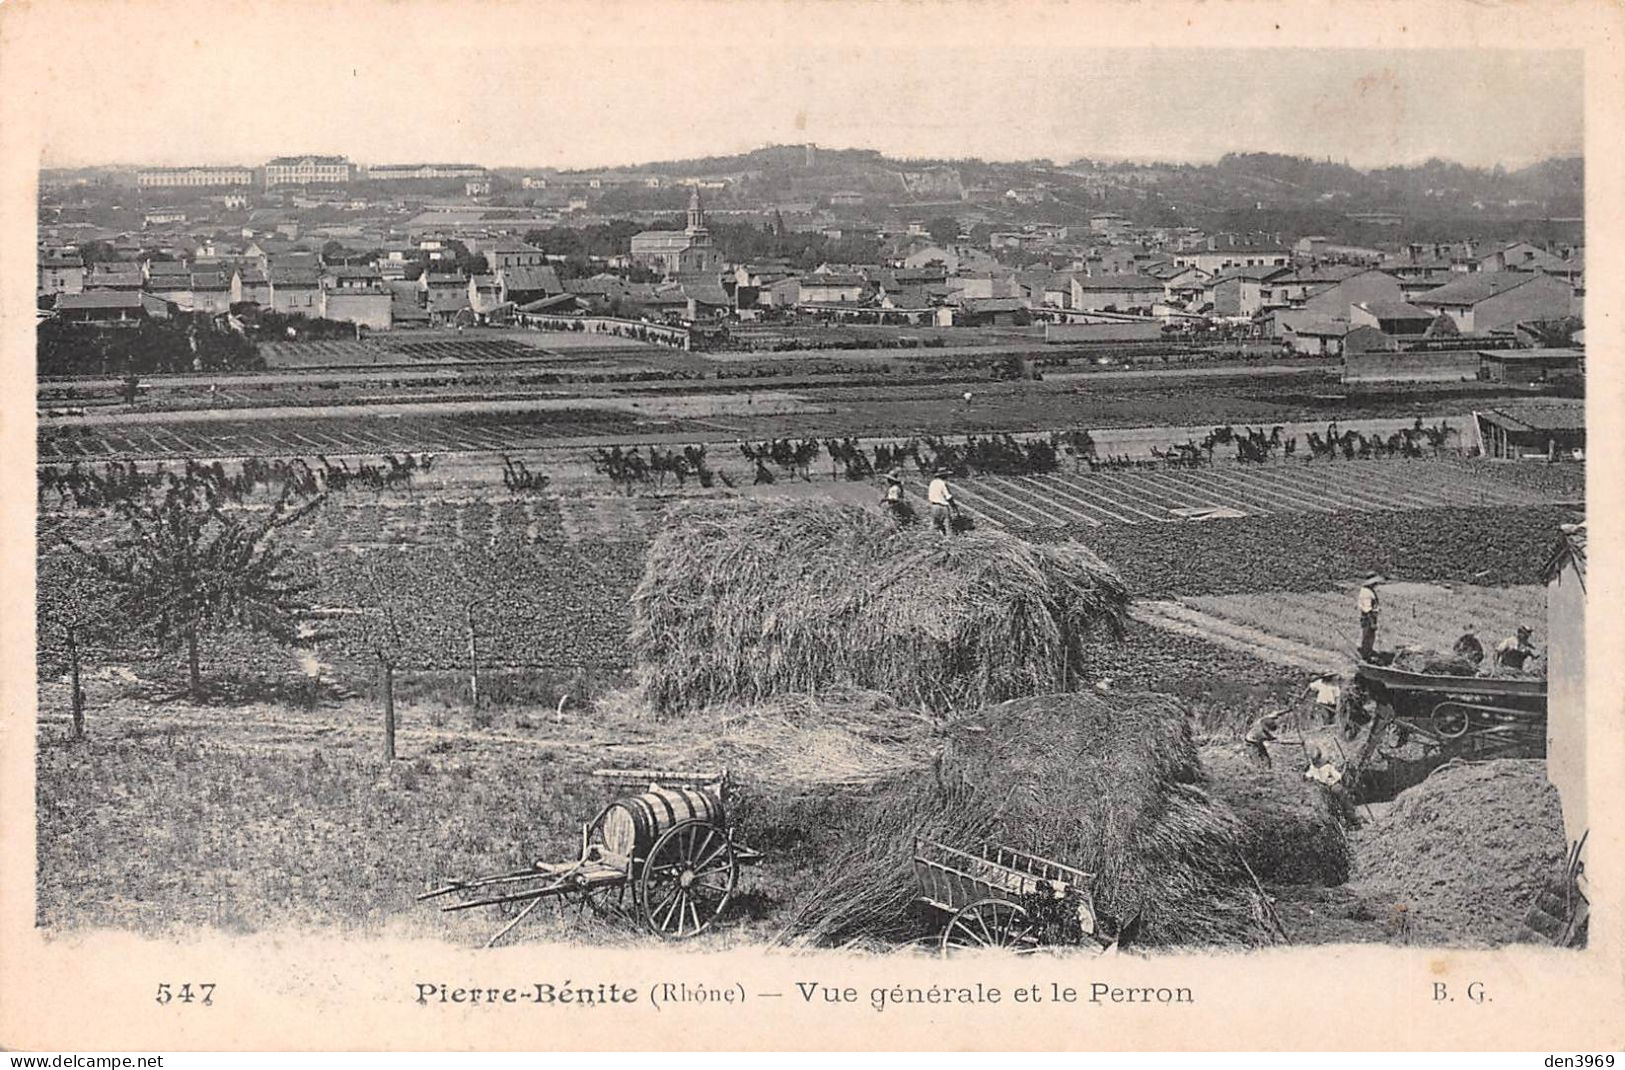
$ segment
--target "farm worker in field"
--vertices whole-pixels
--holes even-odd
[[[1360,615],[1361,637],[1359,652],[1363,659],[1369,659],[1374,651],[1378,626],[1379,600],[1376,587],[1385,580],[1379,573],[1372,573],[1366,577],[1357,594],[1357,607]]]
[[[939,474],[935,474],[928,487],[928,499],[933,527],[946,537],[952,533],[951,515],[957,511],[957,505],[945,479]]]
[[[1325,755],[1318,744],[1310,743],[1306,748],[1308,763],[1303,775],[1304,779],[1318,786],[1325,794],[1332,809],[1347,824],[1357,824],[1358,817],[1343,780],[1342,771]]]
[[[1244,736],[1244,740],[1254,759],[1264,768],[1270,768],[1272,764],[1266,745],[1279,739],[1277,732],[1282,714],[1279,712],[1257,717],[1249,725]]]
[[[1334,720],[1340,699],[1341,691],[1338,677],[1334,675],[1326,675],[1311,681],[1307,690],[1312,694],[1315,705],[1319,711],[1324,722],[1329,723]]]
[[[906,506],[904,496],[901,469],[894,469],[886,475],[886,487],[883,498],[883,504],[889,515],[900,525],[907,523]]]
[[[1481,664],[1485,655],[1483,645],[1470,628],[1455,641],[1452,650],[1455,655],[1475,665]]]
[[[1533,631],[1527,626],[1519,626],[1516,630],[1516,634],[1501,641],[1496,647],[1494,668],[1498,671],[1503,670],[1522,671],[1528,661],[1539,656],[1529,642]]]

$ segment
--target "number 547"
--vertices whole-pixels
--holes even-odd
[[[155,1000],[160,1005],[166,1005],[172,1002],[187,1004],[196,1002],[206,1006],[212,1006],[212,994],[216,986],[214,983],[184,983],[174,989],[170,983],[159,983]]]

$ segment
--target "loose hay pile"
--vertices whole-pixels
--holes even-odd
[[[662,761],[681,768],[728,769],[742,789],[755,796],[858,791],[929,762],[934,744],[935,719],[900,707],[883,693],[850,689],[832,689],[813,695],[786,695],[752,704],[732,704],[706,709],[706,716],[667,721],[659,734]]]
[[[1404,906],[1413,939],[1428,943],[1501,945],[1519,939],[1524,918],[1548,876],[1563,862],[1565,847],[1559,797],[1547,781],[1544,761],[1506,759],[1441,767],[1424,782],[1401,793],[1386,818],[1361,835],[1357,848],[1357,878],[1361,883]]]
[[[915,887],[911,861],[916,833],[969,850],[992,841],[1096,873],[1094,895],[1105,930],[1113,931],[1139,918],[1138,942],[1154,945],[1250,944],[1267,940],[1261,899],[1240,858],[1245,831],[1232,811],[1200,788],[1202,774],[1185,712],[1164,697],[1148,694],[1107,695],[1082,693],[1021,699],[955,718],[944,727],[941,753],[930,767],[891,779],[837,814],[822,835],[821,880],[810,883],[788,912],[785,938],[821,944],[918,936],[922,929],[912,903]]]
[[[1286,883],[1336,886],[1348,880],[1352,861],[1350,842],[1341,821],[1327,802],[1325,794],[1301,776],[1305,763],[1292,748],[1275,748],[1275,766],[1266,769],[1251,761],[1238,744],[1212,744],[1202,747],[1201,758],[1210,792],[1234,811],[1244,827],[1244,856],[1261,879]]]
[[[1431,675],[1476,676],[1480,671],[1480,665],[1459,654],[1415,648],[1405,648],[1397,651],[1391,664],[1393,668],[1409,672]]]
[[[1086,673],[1085,641],[1098,633],[1121,634],[1129,596],[1118,574],[1078,545],[1039,547],[1001,532],[985,531],[944,539],[929,532],[901,531],[879,514],[834,501],[698,501],[673,508],[649,551],[644,576],[631,601],[633,646],[650,703],[662,713],[839,687],[883,691],[904,705],[939,710],[977,708],[1012,697],[1068,690]]]

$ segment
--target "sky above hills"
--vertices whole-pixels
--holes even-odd
[[[1228,151],[1283,152],[1371,167],[1441,157],[1479,166],[1516,165],[1582,151],[1583,75],[1580,53],[1559,51],[1103,48],[1098,34],[1021,32],[988,37],[930,21],[949,9],[927,5],[781,9],[721,3],[552,9],[504,2],[475,9],[403,2],[358,8],[351,24],[300,3],[257,5],[251,10],[168,5],[202,17],[165,23],[170,32],[145,32],[133,20],[80,18],[69,49],[35,58],[37,97],[47,109],[39,133],[46,167],[115,163],[258,163],[280,153],[342,153],[362,162],[465,161],[493,166],[593,167],[739,152],[776,142],[871,148],[899,157],[1210,160]]]

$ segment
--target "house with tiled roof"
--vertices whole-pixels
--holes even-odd
[[[501,301],[522,305],[544,298],[557,296],[567,291],[552,266],[512,265],[496,269],[494,274]]]
[[[382,287],[383,277],[377,268],[369,264],[334,264],[326,267],[321,274],[321,283],[326,290],[346,290],[359,291],[376,290]]]
[[[132,263],[121,262],[103,262],[93,264],[85,278],[84,289],[90,290],[140,291],[146,282],[139,266]]]
[[[176,302],[181,308],[199,312],[218,313],[229,311],[232,294],[230,278],[223,272],[194,272],[189,276],[185,295]]]
[[[499,285],[495,275],[489,274],[476,274],[469,277],[467,284],[468,303],[475,313],[484,315],[503,302]]]
[[[869,284],[862,275],[833,272],[817,272],[803,276],[799,281],[797,302],[804,304],[854,303],[861,301],[868,291]]]
[[[1565,281],[1540,272],[1477,272],[1410,298],[1411,303],[1430,312],[1449,315],[1462,333],[1485,333],[1513,328],[1520,321],[1561,319],[1572,314],[1575,306],[1574,288]]]
[[[1326,317],[1347,320],[1350,314],[1350,307],[1356,303],[1376,301],[1397,302],[1404,299],[1403,289],[1395,277],[1379,269],[1369,268],[1359,270],[1340,279],[1309,288],[1293,305]]]
[[[1438,324],[1448,324],[1451,334],[1455,331],[1454,322],[1446,316],[1441,316],[1404,301],[1386,300],[1370,300],[1350,305],[1349,323],[1355,327],[1366,326],[1375,327],[1389,337],[1397,339],[1426,337]]]
[[[1099,311],[1149,313],[1162,299],[1164,288],[1162,281],[1150,276],[1124,273],[1095,276],[1074,275],[1072,279],[1072,309],[1076,311]]]
[[[469,279],[459,273],[424,272],[418,279],[419,304],[428,311],[433,320],[456,314],[460,309],[471,308]]]
[[[1216,317],[1248,321],[1267,306],[1266,293],[1273,280],[1290,274],[1290,269],[1284,266],[1264,265],[1247,265],[1227,268],[1210,278],[1203,285],[1204,301],[1211,306],[1211,314]]]
[[[301,315],[312,318],[320,316],[321,295],[320,272],[314,267],[292,267],[274,264],[268,273],[268,280],[273,311],[286,315]]]
[[[100,290],[61,294],[56,298],[53,310],[57,318],[64,322],[113,327],[135,326],[147,319],[168,318],[171,309],[168,303],[153,295],[132,291]]]
[[[546,251],[521,241],[503,237],[487,241],[479,241],[472,250],[485,258],[489,272],[495,274],[507,268],[540,268],[548,265]]]
[[[267,308],[271,305],[272,297],[269,276],[265,271],[253,266],[240,266],[233,271],[231,278],[232,304],[251,302]]]
[[[1216,274],[1229,268],[1270,266],[1279,267],[1289,267],[1292,261],[1292,251],[1279,246],[1229,245],[1214,245],[1216,247],[1181,250],[1173,253],[1172,258],[1175,264],[1186,267],[1194,267],[1210,274]]]
[[[1562,259],[1539,247],[1525,241],[1515,241],[1502,244],[1486,252],[1475,260],[1472,270],[1480,272],[1523,271],[1545,271],[1562,263]]]
[[[38,259],[38,274],[37,293],[44,294],[80,293],[84,290],[86,272],[82,259],[76,254],[43,254]]]

